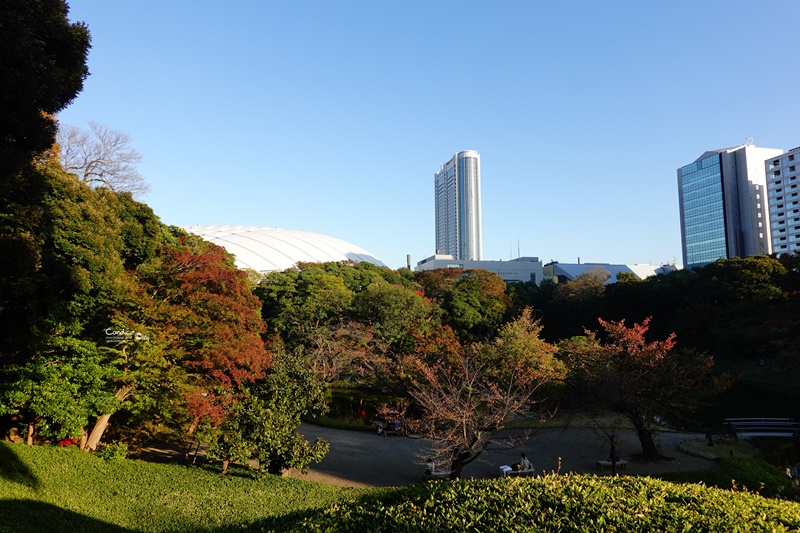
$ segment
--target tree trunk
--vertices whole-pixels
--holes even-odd
[[[26,440],[26,445],[33,445],[36,432],[36,421],[31,421],[28,425]]]
[[[655,443],[652,430],[647,425],[645,422],[637,418],[632,418],[631,420],[637,433],[642,449],[643,456],[648,459],[653,460],[662,459],[663,457],[659,452]]]
[[[617,462],[615,440],[616,440],[614,436],[610,436],[610,450],[611,470],[612,476],[616,476],[617,472]]]
[[[88,437],[88,434],[86,428],[82,428],[81,433],[81,437],[78,444],[80,450],[84,450],[85,448]]]
[[[99,443],[108,425],[109,419],[113,413],[106,413],[108,414],[103,414],[98,417],[92,430],[83,448],[84,451],[94,451]],[[132,387],[128,386],[118,389],[114,396],[118,400],[122,402],[132,390]]]
[[[469,460],[472,456],[472,454],[468,452],[460,452],[457,450],[453,450],[451,457],[451,468],[450,479],[455,480],[460,479],[464,466],[470,462]]]
[[[222,463],[222,474],[227,474],[228,469],[230,462],[227,460],[223,460]]]
[[[83,448],[84,451],[94,451],[99,443],[105,430],[106,430],[111,414],[103,414],[98,417],[92,430]]]

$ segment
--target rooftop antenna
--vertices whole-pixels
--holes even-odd
[[[517,258],[519,259],[521,257],[520,250],[520,242],[518,238],[518,254]]]

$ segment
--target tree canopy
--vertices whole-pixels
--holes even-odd
[[[497,337],[491,341],[466,347],[447,358],[436,360],[416,359],[417,377],[409,393],[423,410],[422,427],[424,435],[434,440],[432,453],[451,468],[452,478],[458,478],[464,466],[478,458],[493,442],[497,431],[503,429],[508,422],[517,419],[536,416],[541,412],[544,398],[538,395],[540,389],[545,383],[564,376],[564,365],[555,357],[557,349],[540,338],[541,325],[533,319],[531,309],[525,309],[520,317],[502,326]]]
[[[653,436],[656,419],[675,420],[682,412],[696,408],[701,401],[718,392],[727,384],[725,379],[715,377],[710,373],[714,362],[710,356],[691,350],[675,350],[675,334],[664,340],[649,341],[644,337],[648,333],[650,318],[639,323],[627,328],[624,321],[607,321],[599,319],[603,335],[587,330],[584,337],[563,341],[559,348],[569,370],[567,381],[582,400],[584,409],[596,413],[605,411],[616,412],[626,417],[636,430],[645,457],[656,460],[660,457]]]
[[[3,29],[0,33],[0,79],[5,80],[3,90],[0,94],[0,160],[3,166],[25,164],[37,153],[49,149],[53,143],[56,130],[53,115],[70,103],[82,89],[84,80],[89,75],[86,60],[90,44],[90,33],[84,24],[68,22],[68,6],[64,0],[31,0],[23,2],[6,1],[0,4],[0,23]]]

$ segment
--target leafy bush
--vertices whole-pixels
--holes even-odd
[[[753,493],[736,493],[694,485],[679,485],[649,478],[576,476],[548,476],[541,478],[504,479],[485,481],[438,482],[364,497],[357,502],[337,504],[319,513],[284,525],[290,531],[368,531],[372,532],[475,531],[491,530],[504,532],[527,531],[687,531],[788,531],[800,528],[800,504],[763,498]]]
[[[754,492],[767,497],[782,497],[800,501],[800,490],[792,485],[791,480],[784,471],[770,464],[762,459],[737,457],[729,458],[723,458],[716,459],[717,464],[714,468],[698,471],[669,473],[658,476],[662,479],[675,482],[692,483],[702,483],[709,487],[713,487]]]
[[[118,441],[106,444],[104,443],[100,443],[94,453],[98,457],[107,461],[118,461],[127,458],[128,453],[128,449],[127,445]]]

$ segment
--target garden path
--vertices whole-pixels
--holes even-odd
[[[291,476],[327,484],[345,486],[393,486],[413,484],[421,481],[425,458],[430,442],[422,439],[399,437],[380,437],[373,433],[333,429],[304,423],[299,430],[309,441],[321,436],[332,444],[330,450],[321,463],[312,465],[306,475],[296,471],[289,472]],[[499,466],[518,462],[520,453],[524,452],[538,471],[568,473],[595,473],[596,461],[609,458],[608,442],[589,429],[564,428],[539,430],[518,448],[494,448],[463,470],[463,478],[491,478],[500,476]],[[713,461],[685,454],[679,450],[679,443],[684,440],[703,439],[701,434],[663,432],[658,434],[657,441],[663,454],[673,459],[668,461],[646,462],[636,459],[635,454],[641,450],[634,431],[624,431],[620,438],[619,451],[621,458],[628,461],[627,469],[621,473],[647,475],[674,471],[697,470],[713,467]]]

